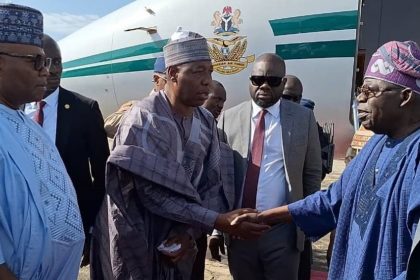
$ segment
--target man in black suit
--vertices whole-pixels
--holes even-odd
[[[89,233],[104,196],[105,165],[109,152],[108,144],[104,126],[104,121],[97,102],[88,98],[60,87],[62,68],[61,52],[57,43],[48,35],[43,36],[43,45],[46,56],[52,59],[52,63],[49,73],[47,90],[42,101],[35,103],[28,104],[24,111],[43,127],[45,131],[55,143],[57,147],[76,190],[80,210],[86,237],[85,247],[82,265],[89,264]]]
[[[420,265],[419,267],[420,259],[420,225],[419,227],[420,222],[419,220],[417,227],[416,232],[415,232],[412,246],[407,267],[407,274],[406,279],[409,280],[420,280]]]

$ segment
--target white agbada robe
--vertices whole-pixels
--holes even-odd
[[[40,126],[27,117],[20,110],[13,110],[0,104],[0,264],[5,264],[19,279],[68,280],[77,279],[84,242],[84,232],[75,191],[58,151],[53,143],[45,133]]]

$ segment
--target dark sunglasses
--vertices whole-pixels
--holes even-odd
[[[283,77],[271,76],[250,76],[250,80],[253,85],[256,86],[261,86],[265,83],[266,83],[271,87],[276,87],[280,85],[283,79]]]
[[[300,98],[295,96],[287,95],[283,94],[282,97],[282,99],[291,100],[289,101],[297,102],[301,99]]]
[[[54,58],[50,58],[51,60],[51,66],[58,67],[60,67],[62,64],[62,59],[60,57],[56,57]]]
[[[41,71],[44,67],[48,69],[47,70],[50,68],[51,64],[51,59],[39,54],[37,55],[33,55],[29,54],[25,55],[21,54],[13,53],[0,52],[0,55],[5,55],[11,57],[19,58],[28,59],[32,61],[34,65],[34,69],[37,71]]]

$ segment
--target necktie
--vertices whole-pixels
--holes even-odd
[[[247,208],[256,208],[256,198],[260,169],[261,165],[262,155],[264,144],[265,122],[265,115],[268,111],[263,110],[259,113],[259,117],[255,129],[252,143],[251,152],[248,162],[244,186],[243,198],[242,203],[242,207]]]
[[[37,103],[37,107],[38,107],[37,111],[35,113],[34,117],[34,121],[38,123],[41,126],[43,126],[44,118],[44,114],[43,109],[46,103],[44,100],[41,100],[41,101]]]

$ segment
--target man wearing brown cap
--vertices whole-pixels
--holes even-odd
[[[194,239],[215,228],[245,238],[258,237],[268,226],[249,223],[234,227],[230,226],[230,221],[240,213],[253,210],[240,210],[224,214],[233,196],[232,189],[222,184],[222,178],[228,170],[220,168],[221,156],[215,120],[208,111],[200,107],[208,97],[211,85],[212,66],[205,38],[196,33],[180,30],[174,34],[169,42],[164,48],[164,55],[167,69],[166,74],[168,80],[165,90],[150,96],[136,103],[123,120],[115,137],[115,145],[107,164],[107,197],[94,230],[93,252],[96,257],[96,262],[92,260],[92,279],[189,279],[194,261]]]
[[[349,280],[372,279],[384,280],[405,279],[408,259],[420,215],[420,94],[420,49],[417,44],[411,41],[405,42],[392,41],[385,44],[374,53],[365,74],[363,85],[358,91],[357,99],[359,103],[358,109],[360,122],[367,129],[372,130],[375,134],[345,169],[340,179],[326,191],[318,192],[298,202],[265,211],[257,215],[247,215],[252,220],[270,224],[293,221],[310,237],[317,238],[336,228],[336,234],[328,279],[344,279]],[[247,220],[245,215],[237,220]]]
[[[54,144],[42,129],[19,109],[23,104],[41,100],[46,89],[48,72],[51,61],[47,59],[42,49],[43,19],[41,12],[28,7],[9,4],[0,4],[1,21],[0,38],[0,186],[0,280],[22,279],[71,280],[77,278],[84,241],[84,234],[75,191],[58,152]]]

